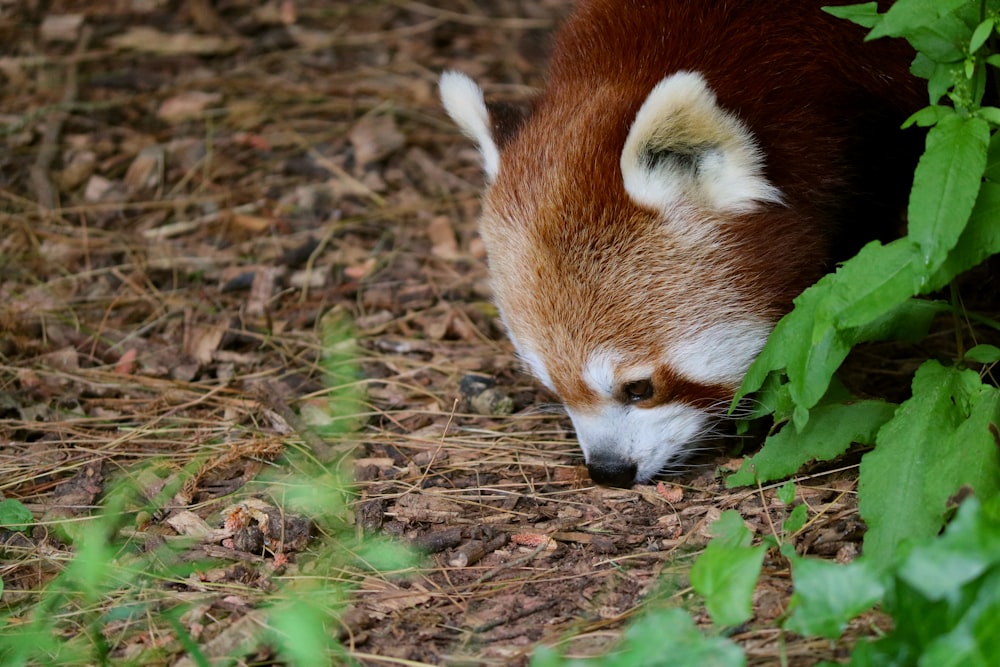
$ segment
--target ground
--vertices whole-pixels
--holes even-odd
[[[581,656],[605,652],[644,604],[682,605],[707,627],[710,621],[688,589],[686,570],[709,538],[708,527],[724,509],[737,509],[757,536],[777,534],[801,552],[848,561],[857,555],[863,529],[855,508],[855,458],[809,472],[799,480],[797,502],[808,505],[809,523],[793,536],[776,530],[787,511],[771,488],[726,490],[721,475],[741,463],[735,439],[665,483],[615,491],[590,484],[567,419],[547,392],[521,370],[490,303],[483,248],[475,227],[482,181],[477,152],[445,116],[436,98],[436,78],[446,68],[460,68],[481,82],[492,99],[523,103],[541,80],[549,33],[569,7],[560,0],[417,1],[55,0],[47,2],[0,0],[0,416],[0,493],[32,510],[31,531],[3,531],[2,611],[14,628],[74,553],[73,540],[55,528],[88,517],[118,479],[130,479],[154,508],[135,509],[120,534],[145,548],[187,536],[183,548],[210,562],[185,579],[152,585],[147,593],[161,609],[182,601],[189,606],[176,627],[141,614],[118,619],[102,630],[111,661],[189,665],[179,626],[212,658],[237,650],[233,632],[265,618],[259,612],[273,590],[305,574],[319,531],[296,516],[261,478],[306,451],[326,461],[350,454],[357,485],[347,514],[355,532],[416,546],[423,560],[399,573],[373,573],[348,562],[339,576],[355,585],[339,635],[349,654],[364,665],[524,665],[540,641]],[[776,627],[791,594],[787,562],[772,551],[757,590],[753,620],[731,634],[754,664],[808,665],[846,655],[847,645],[802,640]],[[364,399],[355,430],[324,440],[309,429],[330,422],[324,354],[354,341]],[[264,665],[275,658],[265,641],[245,651],[246,662]],[[324,345],[324,332],[347,318],[354,328]],[[881,620],[872,615],[848,636],[872,634]],[[82,630],[68,613],[58,626],[64,638]]]

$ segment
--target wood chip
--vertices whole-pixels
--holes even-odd
[[[424,604],[431,599],[431,594],[418,582],[413,582],[409,588],[404,588],[390,581],[373,577],[366,577],[359,586],[361,598],[365,607],[374,612],[383,615]]]
[[[219,104],[222,100],[222,95],[218,93],[212,93],[200,91],[188,91],[169,98],[163,102],[157,112],[157,116],[166,123],[174,124],[201,117],[208,107]]]
[[[411,521],[425,521],[435,523],[441,523],[460,516],[462,512],[462,506],[445,498],[425,492],[405,494],[398,499],[395,506],[395,513],[397,517]]]
[[[427,227],[427,233],[432,243],[432,247],[431,251],[434,255],[444,259],[453,259],[459,256],[459,250],[455,232],[450,219],[448,216],[436,216],[432,218]]]
[[[505,545],[508,541],[508,536],[504,533],[486,541],[477,539],[471,540],[457,548],[448,559],[447,563],[450,567],[461,568],[469,566],[478,562],[487,555],[495,551]]]
[[[659,482],[656,487],[656,493],[669,503],[673,504],[681,502],[684,497],[684,490],[682,487],[675,485],[668,486],[661,482]]]
[[[210,35],[200,35],[193,33],[181,33],[171,34],[146,26],[134,26],[123,33],[110,38],[107,43],[114,48],[166,55],[208,55],[229,53],[239,48],[240,40]]]
[[[398,128],[393,117],[389,115],[368,115],[359,120],[351,130],[349,136],[354,152],[355,160],[359,170],[364,170],[367,166],[384,159],[405,145],[405,138]]]
[[[510,536],[510,541],[519,546],[534,548],[542,547],[546,551],[554,551],[559,544],[549,536],[537,533],[519,533]]]
[[[42,40],[48,42],[60,42],[73,43],[77,42],[85,18],[83,14],[51,14],[44,17],[39,30],[39,34]]]

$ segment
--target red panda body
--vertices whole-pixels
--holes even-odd
[[[649,479],[709,435],[776,321],[791,308],[792,298],[858,245],[895,227],[921,139],[899,131],[902,121],[925,103],[924,87],[907,72],[913,52],[901,41],[863,42],[864,30],[822,12],[823,1],[785,0],[722,2],[584,0],[556,36],[547,86],[519,125],[491,115],[477,86],[460,73],[442,77],[442,98],[452,118],[479,144],[489,181],[480,228],[487,247],[495,299],[518,353],[532,372],[565,401],[594,481],[622,486]]]

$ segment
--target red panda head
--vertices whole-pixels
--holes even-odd
[[[649,479],[684,456],[726,409],[744,374],[793,296],[807,284],[800,276],[810,271],[800,265],[782,272],[768,240],[789,239],[803,251],[813,243],[763,172],[763,156],[748,128],[735,116],[722,108],[702,75],[682,71],[664,78],[650,90],[623,93],[621,87],[600,87],[584,96],[550,88],[512,138],[497,137],[480,89],[467,76],[449,71],[439,84],[445,108],[465,133],[478,143],[489,183],[479,228],[488,250],[492,284],[498,309],[521,359],[541,382],[561,396],[574,425],[593,480],[624,486]]]

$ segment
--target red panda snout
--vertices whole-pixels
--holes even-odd
[[[637,465],[634,461],[601,454],[588,457],[587,468],[591,478],[595,483],[607,486],[625,488],[630,488],[635,482],[637,470]]]
[[[700,331],[693,331],[680,338],[685,344],[666,349],[657,359],[637,350],[626,352],[602,348],[590,354],[579,374],[583,384],[575,388],[561,385],[561,378],[554,388],[567,397],[566,409],[573,423],[589,471],[595,482],[615,486],[629,486],[634,483],[648,481],[665,468],[676,465],[692,452],[697,443],[713,432],[712,423],[725,414],[738,381],[763,344],[769,328],[765,325],[743,327],[737,324],[722,324]],[[544,356],[531,351],[528,355],[536,373],[549,376],[551,372],[539,366]]]
[[[919,150],[900,138],[899,124],[924,103],[922,88],[907,72],[912,53],[905,44],[863,42],[863,32],[820,11],[826,0],[750,0],[741,3],[664,1],[648,3],[583,0],[556,38],[548,84],[517,129],[499,125],[475,83],[460,73],[444,73],[440,85],[443,105],[464,133],[478,144],[488,180],[479,231],[486,246],[495,301],[520,358],[535,376],[563,399],[595,482],[623,486],[652,478],[710,435],[775,323],[791,308],[793,298],[832,266],[838,251],[873,237],[892,225]]]

